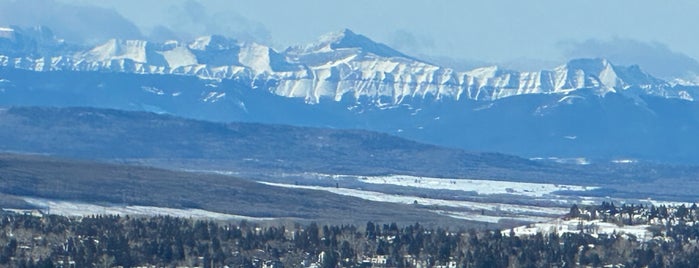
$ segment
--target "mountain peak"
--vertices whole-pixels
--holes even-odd
[[[667,83],[650,75],[642,70],[637,65],[627,66],[618,66],[613,64],[608,60],[604,58],[582,58],[578,59],[573,59],[555,69],[558,73],[563,72],[568,74],[565,76],[571,79],[568,83],[573,87],[604,86],[602,87],[622,89],[632,86],[638,86],[642,87],[651,86],[657,86],[664,87]]]
[[[13,28],[4,27],[0,27],[0,38],[10,39],[14,39],[15,31],[15,29]]]
[[[196,39],[190,44],[189,43],[189,48],[195,50],[208,50],[210,51],[214,50],[218,51],[223,50],[227,50],[237,46],[237,40],[231,39],[221,35],[209,35],[207,36],[203,36]]]
[[[342,44],[346,44],[351,43],[352,40],[356,40],[362,37],[368,40],[361,40],[365,42],[367,41],[374,42],[361,35],[355,33],[349,29],[345,28],[345,29],[339,31],[327,33],[321,36],[315,44],[324,45],[336,46]]]
[[[130,59],[136,62],[144,63],[147,62],[146,51],[147,41],[135,40],[131,40],[111,39],[106,42],[96,47],[84,54],[84,57],[94,61],[104,61],[116,59]]]
[[[572,59],[567,62],[564,66],[568,69],[582,69],[580,70],[599,72],[605,69],[609,68],[613,68],[613,64],[605,58],[579,58],[577,59]]]
[[[357,34],[349,29],[344,29],[340,31],[328,33],[322,36],[315,42],[309,45],[292,47],[286,50],[287,52],[295,54],[304,54],[330,52],[345,49],[355,49],[362,53],[370,53],[382,57],[400,57],[412,59],[412,58],[384,44],[375,41],[361,34]]]
[[[70,48],[61,40],[56,38],[52,31],[46,27],[32,27],[24,28],[16,26],[10,26],[8,27],[0,27],[0,50],[4,55],[38,57],[59,54]]]

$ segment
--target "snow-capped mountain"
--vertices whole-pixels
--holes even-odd
[[[321,37],[317,42],[308,45],[291,47],[280,53],[265,45],[238,41],[217,35],[201,37],[188,43],[173,41],[158,43],[141,40],[121,40],[113,39],[94,47],[65,49],[46,29],[40,38],[19,29],[3,28],[0,32],[0,66],[37,71],[87,71],[190,75],[206,79],[232,79],[244,81],[254,88],[262,87],[280,96],[305,99],[309,104],[325,101],[357,100],[363,97],[383,105],[397,105],[408,99],[422,98],[459,100],[464,99],[490,101],[523,94],[567,94],[573,91],[592,88],[599,95],[633,89],[645,94],[693,100],[697,93],[673,88],[670,84],[645,73],[637,66],[616,66],[604,59],[581,59],[573,60],[552,70],[533,72],[521,72],[502,69],[496,66],[459,72],[416,59],[347,29]]]
[[[699,102],[694,101],[699,95],[699,87],[690,83],[669,82],[653,77],[638,66],[618,66],[604,59],[575,59],[551,70],[521,72],[493,66],[460,72],[412,57],[349,30],[329,34],[310,44],[278,51],[262,44],[243,42],[217,35],[201,37],[189,42],[172,41],[158,43],[141,40],[112,40],[93,46],[69,44],[57,38],[47,29],[0,28],[0,106],[83,106],[156,112],[214,121],[240,121],[338,128],[357,128],[384,132],[420,141],[476,151],[499,152],[534,158],[548,158],[579,163],[590,162],[584,158],[612,160],[645,159],[699,164],[699,141]]]

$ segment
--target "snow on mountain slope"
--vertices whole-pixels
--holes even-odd
[[[7,28],[0,31],[0,66],[40,71],[101,71],[139,73],[192,75],[207,79],[234,79],[247,82],[253,88],[261,87],[277,95],[293,98],[304,98],[309,104],[324,101],[358,100],[365,97],[378,106],[397,105],[408,99],[462,100],[495,100],[523,94],[566,94],[581,89],[589,89],[601,96],[611,92],[622,92],[694,100],[697,89],[676,89],[671,85],[644,72],[637,66],[624,67],[616,66],[604,59],[581,59],[573,60],[552,70],[533,72],[521,72],[503,69],[496,66],[459,72],[415,59],[349,30],[328,34],[310,45],[291,47],[282,52],[278,52],[267,46],[254,43],[246,43],[216,35],[201,37],[189,43],[171,41],[160,44],[139,40],[110,40],[103,44],[89,49],[74,51],[48,52],[27,48],[25,39],[18,39],[14,29]]]
[[[11,28],[1,27],[0,28],[0,38],[9,39],[11,40],[14,39],[14,34],[15,30]]]
[[[177,42],[173,41],[169,43],[165,43],[166,47],[168,45],[175,46],[171,49],[157,52],[162,55],[167,63],[168,67],[175,69],[179,67],[197,65],[198,63],[196,56],[190,50],[183,46],[179,46]]]
[[[78,57],[88,61],[105,61],[123,59],[129,59],[137,62],[144,63],[148,61],[147,56],[146,46],[149,42],[137,40],[122,40],[112,39],[97,47]]]
[[[388,58],[399,57],[413,59],[408,56],[398,51],[391,48],[384,44],[378,43],[362,35],[355,33],[348,29],[341,30],[343,31],[329,33],[322,36],[314,43],[306,45],[291,47],[286,50],[286,54],[297,55],[305,55],[339,51],[340,50],[353,50],[362,53],[370,53],[380,57]]]

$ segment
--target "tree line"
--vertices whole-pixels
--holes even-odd
[[[451,230],[447,228],[429,228],[418,223],[402,226],[392,223],[368,222],[364,225],[280,224],[242,221],[234,223],[199,220],[162,216],[146,217],[112,216],[99,215],[79,218],[50,215],[39,217],[21,214],[4,213],[0,221],[0,266],[27,267],[127,267],[153,265],[157,266],[244,267],[294,267],[316,265],[323,267],[403,267],[453,265],[460,267],[560,267],[619,265],[630,267],[699,267],[699,226],[690,223],[690,217],[695,217],[696,208],[674,208],[663,207],[676,219],[671,228],[657,232],[657,239],[642,241],[626,234],[594,235],[583,232],[562,234],[552,233],[522,236],[497,230]],[[592,210],[596,211],[595,216],[622,221],[639,217],[617,216],[632,213],[656,215],[649,207],[632,210],[605,203],[599,206],[572,207],[568,217],[591,217]],[[657,207],[657,215],[665,215],[662,208]]]

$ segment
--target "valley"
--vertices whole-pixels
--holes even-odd
[[[119,165],[35,156],[4,154],[0,156],[0,188],[2,208],[39,209],[45,212],[53,211],[72,216],[87,216],[99,211],[123,214],[137,214],[152,216],[163,214],[218,219],[222,218],[237,219],[270,218],[294,220],[301,222],[313,221],[326,222],[352,222],[357,223],[388,218],[395,221],[408,223],[418,221],[435,224],[457,224],[455,220],[404,205],[368,201],[357,198],[303,189],[289,189],[262,184],[250,180],[227,176],[173,171],[140,166]],[[459,224],[478,226],[478,223],[459,221]],[[345,218],[346,213],[351,213],[353,218]]]
[[[385,218],[409,222],[410,216],[396,218],[382,208],[395,206],[434,218],[427,221],[439,223],[465,220],[466,225],[484,228],[508,228],[524,223],[554,220],[566,213],[570,205],[606,202],[648,204],[675,204],[696,202],[694,192],[699,186],[692,178],[699,173],[696,167],[646,163],[566,164],[553,161],[531,160],[500,154],[476,153],[419,143],[380,133],[356,130],[327,129],[246,123],[216,123],[148,113],[89,108],[12,107],[0,112],[0,148],[6,151],[79,159],[120,165],[101,172],[101,163],[76,179],[98,176],[124,190],[108,193],[98,184],[68,191],[75,170],[63,169],[45,179],[48,170],[35,176],[46,181],[33,188],[9,186],[2,192],[23,204],[29,203],[68,215],[82,208],[86,216],[96,211],[125,214],[149,211],[143,207],[152,207],[153,214],[186,215],[216,219],[246,217],[325,221],[336,217],[379,221]],[[279,200],[282,189],[313,192],[318,195],[318,203],[308,203],[294,196],[294,202]],[[135,176],[128,170],[149,170],[148,165],[177,171],[178,179],[145,181],[152,176],[163,177],[166,170]],[[313,210],[294,214],[273,204],[283,201],[292,207],[300,201],[304,208],[312,204]],[[178,198],[139,193],[142,187],[158,189],[164,192],[182,192]],[[366,205],[348,205],[354,202],[367,202],[379,210],[365,214],[356,212]],[[232,199],[250,209],[226,207],[224,199],[232,193]],[[200,187],[190,195],[184,193],[195,177]],[[668,183],[683,181],[682,189],[667,187]],[[229,190],[240,178],[251,181]],[[254,196],[261,204],[245,199]],[[251,189],[264,189],[261,196]],[[184,211],[180,209],[201,209],[205,211]],[[211,192],[221,200],[210,199]],[[344,197],[356,200],[348,204]]]
[[[43,268],[109,267],[284,268],[630,267],[699,267],[699,54],[699,38],[691,34],[699,6],[683,2],[657,3],[650,1],[477,1],[440,3],[396,0],[320,3],[304,1],[162,1],[0,0],[0,267]]]

